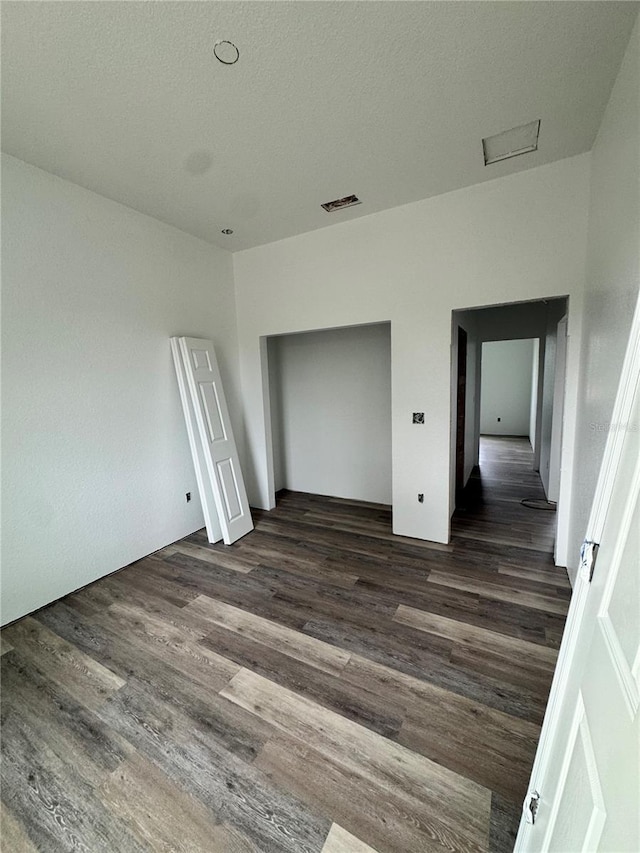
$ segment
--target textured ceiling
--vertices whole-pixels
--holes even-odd
[[[233,251],[340,222],[583,152],[591,147],[638,10],[637,2],[158,2],[97,2],[6,2],[2,3],[2,148],[10,154]],[[481,138],[540,117],[540,150],[487,168],[483,164]],[[238,64],[225,67],[214,58],[213,45],[219,39],[231,39],[241,50]],[[320,203],[356,192],[364,204],[332,214],[323,212]],[[235,229],[231,238],[220,234],[222,228]]]

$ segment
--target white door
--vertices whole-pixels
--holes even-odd
[[[217,513],[216,505],[211,482],[209,478],[203,448],[199,438],[195,415],[178,338],[173,337],[170,342],[184,416],[198,487],[209,542],[213,544],[222,539],[222,532]]]
[[[226,402],[214,349],[212,341],[181,337],[179,343],[208,474],[213,488],[213,493],[224,542],[230,544],[252,530],[253,525]]]
[[[562,853],[577,851],[640,851],[640,440],[640,301],[635,316],[587,532],[587,539],[600,544],[594,566],[590,560],[591,547],[586,548],[573,596],[516,845],[515,851],[556,851]]]

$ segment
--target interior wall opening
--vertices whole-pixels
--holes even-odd
[[[526,437],[531,442],[532,450],[535,443],[535,435],[537,394],[532,393],[534,365],[534,342],[539,343],[538,338],[482,342],[481,359],[480,435]]]
[[[392,504],[391,449],[391,349],[390,322],[353,326],[274,336],[266,338],[267,372],[273,466],[274,505],[280,492],[287,490],[388,505]]]
[[[527,468],[539,473],[546,503],[552,511],[558,501],[560,489],[566,360],[568,299],[562,298],[482,307],[452,312],[452,402],[451,435],[452,457],[451,513],[465,511],[470,501],[477,499],[482,480],[482,439],[486,437],[485,446],[491,445],[494,459],[502,439],[512,438],[512,451],[517,443],[527,452]],[[526,491],[524,476],[521,490]]]

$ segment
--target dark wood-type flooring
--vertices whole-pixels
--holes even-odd
[[[388,507],[286,492],[273,512],[255,512],[256,530],[231,547],[208,545],[202,530],[9,626],[2,633],[2,851],[172,851],[337,853],[511,850],[550,685],[570,594],[567,576],[551,560],[555,514],[521,507],[520,498],[543,496],[525,439],[484,439],[481,472],[467,488],[465,510],[456,512],[450,546],[391,536]]]

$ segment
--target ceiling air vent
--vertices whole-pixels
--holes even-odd
[[[348,207],[354,206],[362,203],[358,197],[354,195],[350,195],[345,197],[322,204],[321,207],[327,212],[333,212]]]
[[[537,150],[540,125],[540,119],[527,124],[519,126],[486,138],[482,140],[485,166],[503,160]]]

